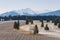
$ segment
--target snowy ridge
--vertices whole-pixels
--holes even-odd
[[[1,16],[10,16],[8,15],[15,16],[20,15],[31,16],[39,16],[37,15],[42,16],[46,16],[53,15],[51,16],[57,15],[55,16],[60,16],[60,10],[53,11],[44,13],[39,13],[34,11],[29,8],[24,9],[20,10],[11,11],[1,14],[0,15]]]

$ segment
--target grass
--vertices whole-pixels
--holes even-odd
[[[17,31],[16,29],[16,32],[13,28],[13,22],[10,22],[6,23],[0,24],[0,40],[60,40],[60,38],[49,37],[45,35],[39,34],[34,35],[34,34],[24,34],[20,32],[26,32],[27,33],[27,31],[21,30]],[[25,25],[25,24],[24,23],[24,25]],[[28,31],[28,33],[29,33],[29,32]]]

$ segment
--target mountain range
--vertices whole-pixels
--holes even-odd
[[[50,16],[48,15],[55,16],[60,16],[60,10],[55,10],[57,11],[46,12],[48,13],[43,13],[40,15],[45,16]]]
[[[32,16],[46,16],[53,15],[51,16],[57,15],[55,16],[60,16],[60,10],[53,11],[44,13],[40,13],[36,12],[29,8],[25,8],[27,9],[17,10],[11,11],[0,14],[0,16],[10,16],[8,15],[15,16],[19,15]]]

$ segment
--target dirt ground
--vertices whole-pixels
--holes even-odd
[[[60,38],[49,37],[45,35],[31,35],[21,34],[23,33],[12,31],[14,30],[13,25],[14,22],[8,22],[0,24],[0,40],[60,40]],[[0,21],[0,23],[1,23],[1,22]],[[22,22],[21,21],[21,23],[22,23]],[[25,24],[24,23],[24,25],[25,25]]]

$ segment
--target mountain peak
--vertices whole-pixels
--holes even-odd
[[[26,12],[24,11],[28,12],[26,11],[33,12],[33,10],[29,8],[26,8],[19,11],[23,11]]]
[[[29,8],[24,8],[26,9],[22,9],[25,10],[33,10]]]
[[[11,11],[1,14],[0,16],[9,16],[9,15],[13,16],[22,15],[31,16],[35,16],[36,15],[35,11],[31,10],[30,8],[26,8],[26,9],[19,10]]]
[[[21,14],[19,15],[32,15],[36,14],[35,11],[31,10],[33,9],[27,8],[26,9],[18,10],[17,12]]]

